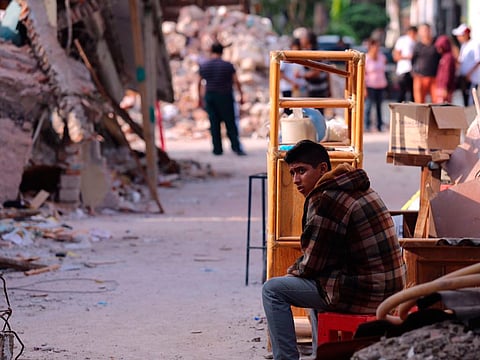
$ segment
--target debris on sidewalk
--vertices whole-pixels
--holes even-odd
[[[3,255],[0,259],[0,268],[16,271],[24,271],[24,275],[34,275],[60,269],[67,258],[76,258],[71,250],[78,249],[91,249],[92,243],[111,239],[112,235],[110,231],[103,229],[92,228],[88,230],[76,230],[59,219],[49,214],[48,209],[41,208],[31,216],[26,216],[23,209],[16,209],[16,216],[12,215],[14,210],[10,209],[10,217],[0,218],[0,245]],[[51,257],[51,253],[55,253],[55,257]]]
[[[478,358],[478,353],[480,350],[480,336],[471,331],[466,330],[465,326],[460,323],[449,321],[446,321],[423,327],[404,334],[398,337],[386,338],[355,353],[352,360],[401,360],[405,359],[420,360],[430,359],[467,360],[473,360]]]

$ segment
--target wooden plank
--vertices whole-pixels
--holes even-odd
[[[0,257],[0,267],[3,268],[10,268],[22,271],[36,269],[40,268],[45,267],[45,265],[33,263],[29,261],[25,260],[16,259],[14,258]]]
[[[431,153],[432,161],[439,163],[449,160],[451,155],[453,152],[453,150],[442,150],[440,151],[436,151]]]
[[[354,101],[349,99],[318,98],[280,98],[279,103],[280,107],[287,108],[323,108],[327,107],[336,108],[347,108],[351,109],[354,105]]]
[[[420,200],[419,211],[416,225],[414,233],[414,237],[427,237],[427,225],[429,214],[429,203],[428,196],[426,191],[426,187],[431,177],[431,173],[427,167],[423,167],[421,173]]]
[[[477,263],[480,256],[480,246],[461,246],[439,245],[438,242],[441,239],[415,239],[401,239],[401,245],[404,251],[404,256],[407,267],[407,287],[422,283],[429,282],[455,270]]]
[[[278,188],[277,191],[278,195],[276,201],[278,204],[282,204],[282,206],[277,206],[276,217],[277,221],[276,228],[276,238],[288,236],[299,236],[301,233],[301,224],[304,200],[304,197],[297,190],[290,175],[288,166],[284,160],[280,159],[277,164],[277,176],[276,174]]]
[[[147,183],[152,194],[157,203],[160,213],[164,212],[163,208],[158,199],[157,185],[158,177],[157,157],[154,133],[152,123],[155,123],[154,104],[151,100],[152,86],[148,86],[147,76],[154,76],[154,71],[151,67],[155,65],[154,57],[156,47],[153,40],[153,15],[150,6],[144,5],[144,29],[142,37],[141,25],[138,10],[138,2],[135,0],[129,0],[129,4],[132,28],[137,79],[140,91],[144,137],[146,150],[147,170]],[[142,43],[145,36],[146,46]]]
[[[427,166],[430,161],[432,160],[432,156],[429,154],[417,154],[399,153],[387,152],[386,159],[387,163],[391,163],[395,165],[414,166]]]
[[[40,207],[48,198],[50,194],[46,191],[45,190],[41,190],[34,198],[30,203],[29,209],[30,208],[36,210],[40,208]]]
[[[122,109],[119,105],[110,95],[106,90],[96,73],[81,45],[77,39],[75,39],[74,43],[77,49],[97,88],[103,97],[109,102],[116,114],[118,114],[129,125],[133,132],[137,134],[140,138],[144,140],[144,136],[142,128],[137,125],[131,118],[126,110]],[[133,155],[139,169],[147,183],[153,199],[157,204],[157,205],[161,210],[161,206],[157,192],[152,190],[149,180],[138,159],[138,157],[132,150],[122,131],[116,133],[124,137],[123,143],[128,145],[131,154]]]
[[[27,276],[35,275],[47,272],[54,271],[60,268],[60,265],[58,264],[54,264],[56,265],[52,265],[39,268],[31,270],[26,271],[23,273]]]
[[[313,61],[309,60],[297,60],[296,63],[315,69],[335,74],[339,75],[343,77],[347,77],[351,74],[349,72],[335,67],[335,66],[330,65]]]

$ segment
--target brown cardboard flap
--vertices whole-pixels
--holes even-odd
[[[468,182],[455,185],[446,190],[439,192],[435,198],[430,201],[433,216],[437,232],[437,237],[471,237],[476,238],[480,237],[480,218],[478,215],[480,212],[480,183],[477,179]]]
[[[451,155],[450,160],[445,164],[445,168],[449,176],[455,184],[466,182],[477,178],[480,171],[480,160],[478,155],[480,152],[480,118],[475,118],[466,133],[465,141],[457,147]]]
[[[445,105],[440,106],[431,106],[432,111],[434,115],[435,120],[439,129],[466,129],[468,125],[467,122],[464,108],[459,106]]]

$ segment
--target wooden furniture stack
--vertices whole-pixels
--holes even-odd
[[[321,143],[328,149],[333,167],[345,162],[357,168],[362,167],[363,145],[364,77],[365,55],[355,50],[337,51],[272,51],[270,55],[270,138],[267,157],[268,165],[268,215],[267,238],[267,279],[272,277],[285,275],[287,269],[300,254],[301,219],[303,211],[304,198],[295,188],[287,166],[283,159],[285,155],[279,140],[280,130],[280,117],[282,108],[305,108],[344,109],[344,116],[348,129],[348,138],[341,141]],[[282,61],[300,64],[306,67],[319,69],[332,75],[341,77],[344,85],[343,97],[337,98],[284,98],[280,97],[280,65]],[[307,316],[303,309],[293,309],[296,322],[300,321]]]

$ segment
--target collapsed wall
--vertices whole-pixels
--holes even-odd
[[[127,85],[127,81],[135,69],[124,66],[120,47],[132,50],[133,44],[126,39],[120,40],[112,23],[117,14],[111,13],[115,8],[114,1],[87,0],[66,5],[63,1],[52,2],[17,0],[23,10],[19,18],[23,36],[21,48],[0,40],[0,134],[10,134],[10,138],[2,135],[2,147],[7,150],[0,155],[1,176],[0,201],[16,199],[19,194],[29,190],[30,194],[45,189],[52,194],[51,200],[83,205],[92,209],[97,205],[115,206],[115,196],[111,196],[113,165],[122,163],[121,168],[126,171],[135,170],[138,178],[143,173],[137,169],[143,165],[135,160],[128,143],[117,121],[119,117],[127,120],[130,130],[142,136],[142,127],[117,105]],[[167,57],[159,31],[154,30],[144,36],[155,37],[158,43],[156,54],[159,67],[157,97],[169,102],[172,98],[170,70],[164,63]],[[158,162],[159,167],[173,164],[168,155],[159,149]],[[115,164],[106,163],[112,159],[106,157],[112,152],[116,154]],[[130,23],[130,19],[122,17],[122,21]],[[119,151],[108,151],[109,146]]]
[[[51,100],[51,89],[46,77],[40,69],[32,52],[28,46],[18,47],[9,42],[0,40],[0,147],[2,151],[0,157],[0,202],[16,199],[21,181],[24,167],[29,159],[33,141],[33,130]]]

